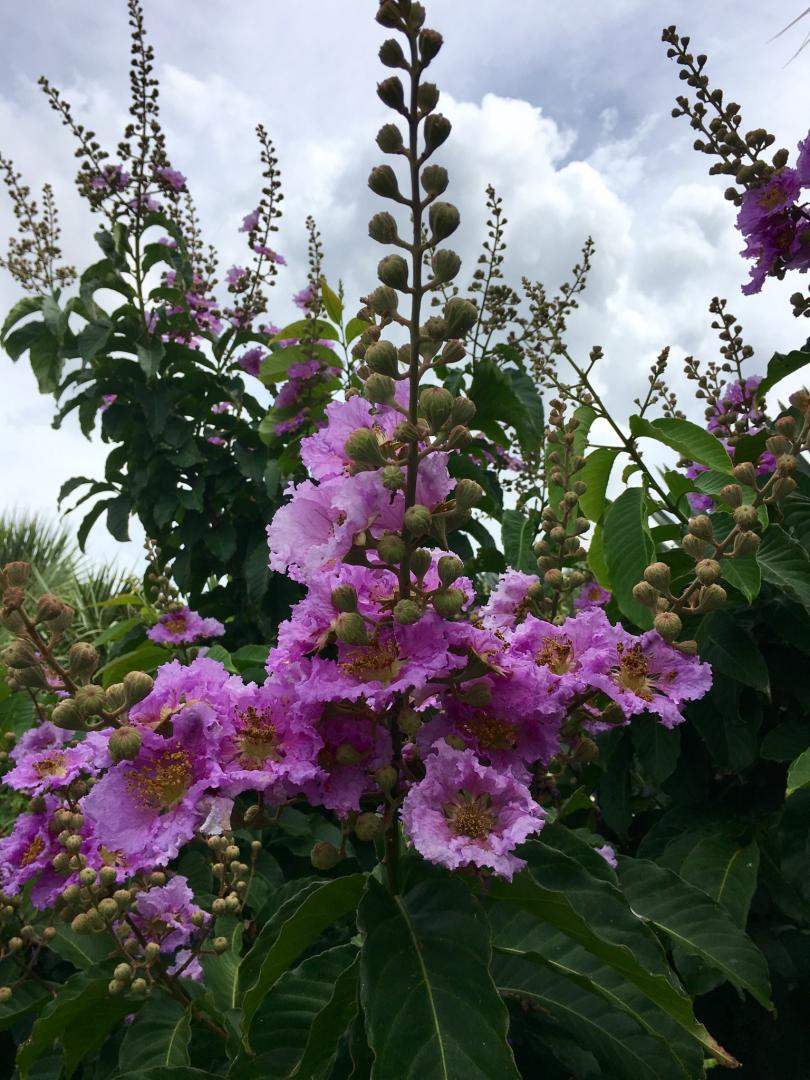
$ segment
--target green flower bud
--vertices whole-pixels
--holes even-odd
[[[396,76],[390,76],[378,84],[377,89],[377,94],[384,104],[393,109],[407,116],[407,109],[405,105],[404,89],[401,80]]]
[[[560,589],[564,583],[564,576],[558,567],[552,567],[544,572],[544,582],[550,587],[554,589]]]
[[[448,202],[439,201],[432,204],[429,209],[428,218],[434,242],[443,240],[450,236],[458,227],[460,223],[460,214],[457,208]],[[435,117],[429,117],[428,122]]]
[[[381,836],[384,830],[384,824],[381,816],[374,813],[367,812],[359,814],[355,822],[354,829],[357,838],[361,841],[368,842],[373,841]]]
[[[82,726],[82,720],[74,702],[70,699],[65,699],[58,703],[54,708],[51,717],[52,722],[58,727],[69,730],[79,730]]]
[[[733,515],[735,523],[742,529],[747,530],[753,529],[759,522],[757,511],[752,505],[743,505],[736,508]]]
[[[451,555],[446,555],[439,558],[437,566],[439,579],[444,587],[449,586],[463,574],[464,568],[463,562],[457,556]]]
[[[365,622],[357,612],[345,612],[340,614],[335,623],[335,633],[338,640],[346,644],[357,645],[368,645],[368,635]]]
[[[439,113],[433,113],[426,118],[423,131],[425,146],[425,154],[430,155],[447,140],[451,131],[451,123],[445,116]]]
[[[395,39],[387,39],[382,44],[378,53],[381,63],[385,66],[393,68],[400,68],[407,69],[408,65],[404,54],[399,42]]]
[[[104,692],[102,688],[98,686],[90,684],[79,688],[74,699],[79,712],[86,717],[98,715],[104,707]]]
[[[104,866],[99,871],[99,879],[102,885],[106,888],[110,887],[116,882],[117,876],[117,872],[115,868],[111,866]]]
[[[715,559],[703,559],[697,564],[695,569],[696,575],[701,584],[708,585],[714,584],[721,577],[721,566]]]
[[[461,265],[461,260],[457,253],[449,249],[440,249],[433,254],[432,261],[432,266],[435,283],[446,283],[452,281],[459,272]]]
[[[724,606],[727,600],[727,593],[719,584],[712,584],[701,589],[699,597],[699,610],[704,613],[716,610]]]
[[[394,314],[397,310],[398,302],[397,292],[389,286],[379,286],[371,295],[370,299],[372,308],[377,314],[384,315]]]
[[[344,444],[344,452],[352,462],[365,468],[375,469],[385,464],[385,459],[382,454],[377,436],[370,428],[361,427],[356,429],[349,435]],[[387,376],[377,376],[374,378],[387,379]]]
[[[404,489],[406,485],[406,479],[404,471],[399,466],[393,465],[389,465],[381,470],[381,477],[384,488],[389,491],[395,491]]]
[[[682,622],[678,615],[673,612],[663,612],[656,615],[653,624],[654,628],[665,641],[670,642],[675,641],[681,633],[682,627]]]
[[[732,507],[739,507],[742,502],[742,490],[738,484],[728,484],[723,487],[719,493],[720,498],[723,502]]]
[[[15,669],[13,677],[16,683],[17,687],[26,687],[34,689],[48,689],[49,685],[48,681],[42,669],[38,666],[27,667]]]
[[[220,936],[213,939],[212,944],[214,952],[218,955],[225,953],[229,948],[229,943],[227,938],[223,936]]]
[[[97,879],[97,872],[93,869],[89,867],[85,867],[79,874],[79,883],[81,886],[88,887],[94,885]]]
[[[149,942],[144,946],[143,953],[144,957],[147,962],[151,962],[157,959],[160,953],[160,948],[158,943],[154,942]]]
[[[125,982],[114,977],[108,984],[108,992],[114,996],[121,994],[125,989]]]
[[[419,408],[421,413],[429,423],[432,434],[436,434],[442,427],[451,415],[454,399],[450,391],[443,387],[435,386],[428,386],[423,389],[419,398]]]
[[[688,555],[697,561],[704,557],[706,550],[706,542],[693,534],[687,533],[683,538],[681,542],[681,546]]]
[[[85,913],[79,913],[71,920],[71,928],[75,933],[82,934],[92,932],[93,927],[89,916]]]
[[[402,134],[396,124],[390,123],[383,125],[377,134],[376,141],[379,148],[385,153],[396,153],[402,150],[404,147]]]
[[[395,533],[384,533],[380,538],[377,545],[378,556],[383,562],[394,565],[400,564],[406,553],[406,545],[400,536]]]
[[[432,602],[434,609],[442,618],[449,619],[453,618],[460,613],[465,599],[465,595],[463,591],[455,587],[451,587],[439,590],[432,596]]]
[[[364,358],[365,364],[374,372],[394,378],[399,372],[399,367],[396,347],[389,341],[382,340],[367,348]]]
[[[447,189],[449,182],[449,177],[446,168],[437,164],[432,164],[425,167],[422,171],[420,179],[423,188],[428,195],[435,197],[441,194]]]
[[[357,609],[357,594],[355,589],[349,585],[345,584],[337,587],[331,592],[331,601],[333,606],[338,612],[345,613],[354,613]]]
[[[420,439],[420,433],[416,426],[406,421],[398,424],[394,431],[394,439],[399,442],[409,443],[418,442]]]
[[[147,993],[148,989],[148,985],[145,979],[141,978],[136,978],[131,985],[131,992],[135,995],[142,995]]]
[[[738,482],[750,487],[757,487],[757,476],[756,469],[752,462],[743,462],[733,467],[733,473]]]
[[[68,665],[70,674],[75,677],[81,679],[89,678],[97,668],[100,660],[98,651],[90,644],[86,642],[76,642],[70,647],[68,655]]]
[[[313,867],[319,870],[327,871],[335,867],[341,860],[341,855],[339,849],[333,844],[327,841],[318,841],[313,846],[310,853],[310,860]]]
[[[374,779],[381,790],[386,793],[391,791],[397,782],[398,778],[398,771],[392,766],[389,765],[378,768],[374,774]]]
[[[787,476],[778,476],[772,487],[772,493],[771,498],[767,501],[777,501],[792,493],[796,489],[797,485],[796,481],[791,477]]]
[[[457,508],[462,509],[471,509],[477,505],[484,496],[484,490],[481,485],[474,481],[469,479],[463,479],[458,481],[454,491],[454,495]]]
[[[447,333],[447,323],[444,318],[437,316],[431,316],[420,328],[420,334],[422,342],[420,346],[420,352],[426,356],[430,356],[438,346],[438,343],[446,339]]]
[[[110,685],[105,691],[104,706],[107,711],[114,712],[124,708],[126,704],[126,694],[123,682]]]
[[[395,289],[404,290],[408,285],[408,265],[405,259],[400,255],[392,254],[383,258],[378,264],[377,272],[380,280],[385,285]]]
[[[396,622],[401,625],[411,625],[418,622],[421,617],[422,612],[418,605],[413,601],[409,599],[401,599],[393,608],[393,617]]]
[[[389,404],[394,400],[395,394],[395,384],[393,379],[388,376],[377,373],[373,373],[366,381],[364,387],[364,395],[366,399],[375,404]]]
[[[31,568],[30,563],[22,561],[13,561],[5,564],[2,568],[2,572],[6,579],[8,585],[12,587],[24,587],[28,580]]]
[[[658,595],[654,587],[647,581],[643,581],[636,584],[633,588],[632,593],[635,600],[639,603],[647,607],[653,608],[657,605]]]
[[[384,164],[374,167],[371,171],[368,180],[368,186],[373,192],[381,197],[395,199],[399,197],[399,189],[396,174],[390,165]]]
[[[713,535],[713,530],[710,518],[706,515],[699,515],[690,518],[688,523],[689,531],[692,535],[704,540],[711,540]]]
[[[384,244],[390,244],[397,240],[398,236],[397,224],[393,215],[388,212],[378,212],[370,219],[368,227],[368,233],[371,239]]]
[[[124,726],[115,730],[109,737],[108,748],[111,759],[115,762],[134,759],[138,755],[142,741],[142,734],[132,726]]]
[[[381,25],[388,28],[399,28],[402,24],[402,17],[396,0],[383,0],[375,17],[376,21]]]
[[[420,536],[425,534],[430,531],[432,516],[430,510],[425,506],[421,504],[415,504],[406,510],[404,516],[404,524],[409,533],[414,536]]]
[[[16,639],[2,650],[0,654],[5,665],[11,668],[23,668],[36,665],[38,661],[33,649],[28,642],[22,639]]]
[[[733,557],[741,557],[755,553],[758,549],[761,541],[759,536],[755,533],[750,531],[745,531],[738,534],[735,540],[733,552]]]
[[[450,431],[444,443],[444,449],[447,451],[454,449],[462,449],[471,443],[471,435],[469,429],[461,425],[456,425]]]
[[[660,593],[668,593],[671,581],[671,571],[667,564],[660,562],[655,562],[644,569],[644,580]]]
[[[429,550],[422,548],[418,548],[413,551],[411,557],[411,571],[417,579],[420,579],[426,574],[432,563],[432,557]]]
[[[438,103],[440,95],[438,88],[435,84],[426,82],[419,85],[417,92],[417,105],[420,112],[424,115],[433,111]]]
[[[118,906],[115,900],[109,896],[100,900],[97,906],[100,913],[105,919],[110,920],[116,917],[119,913]]]
[[[52,594],[47,593],[40,596],[37,602],[35,622],[50,621],[58,618],[64,613],[66,606],[64,602],[58,597]]]
[[[127,704],[131,706],[143,700],[151,691],[154,685],[154,681],[151,676],[143,672],[137,671],[130,671],[124,677],[123,682]]]
[[[452,297],[445,306],[444,314],[448,324],[448,336],[452,338],[463,338],[476,323],[478,316],[477,308],[471,301],[465,300],[460,297]]]
[[[406,707],[402,709],[397,718],[397,725],[400,731],[408,738],[412,738],[416,735],[423,725],[422,720],[419,715],[415,710]]]
[[[439,52],[443,43],[442,35],[436,30],[426,28],[420,31],[418,41],[420,57],[425,67]]]
[[[462,396],[454,399],[453,406],[451,413],[451,418],[453,425],[463,425],[468,427],[475,415],[476,411],[476,407],[474,403],[471,399]]]

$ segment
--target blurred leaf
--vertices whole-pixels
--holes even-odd
[[[810,782],[810,750],[805,750],[797,759],[792,762],[788,771],[787,786],[787,795],[789,796],[799,789],[807,786]]]
[[[145,642],[132,651],[116,657],[103,666],[99,673],[102,679],[102,684],[105,689],[123,679],[124,675],[131,671],[144,671],[148,673],[153,672],[162,664],[172,659],[171,651],[150,642]]]
[[[507,509],[503,511],[501,528],[504,553],[508,566],[530,574],[536,572],[536,560],[532,551],[532,544],[536,534],[536,525],[533,517],[512,509]]]
[[[763,657],[750,635],[728,611],[721,610],[703,617],[695,634],[701,658],[723,673],[749,686],[767,693],[769,689],[769,675],[767,666]]]

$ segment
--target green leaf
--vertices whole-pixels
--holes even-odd
[[[740,592],[750,605],[759,594],[761,586],[761,573],[759,564],[755,555],[749,555],[723,559],[720,564],[722,578]]]
[[[773,584],[778,586],[804,606],[810,606],[810,558],[802,545],[777,524],[772,524],[763,534],[756,555],[763,578]]]
[[[0,1003],[0,1032],[12,1027],[34,1009],[40,1011],[44,1003],[52,1000],[47,988],[29,979],[19,981],[20,969],[12,959],[8,958],[0,964],[0,985],[14,984],[12,996],[7,1002]]]
[[[604,588],[611,590],[610,573],[604,556],[604,532],[603,525],[599,521],[593,531],[588,548],[587,563],[598,583]]]
[[[573,478],[588,485],[586,492],[579,497],[579,505],[584,516],[596,523],[601,517],[605,507],[606,492],[612,468],[620,449],[600,448],[590,452],[583,466]]]
[[[347,345],[351,343],[372,325],[367,321],[356,317],[349,320],[345,328],[345,336]]]
[[[702,427],[684,419],[660,418],[651,422],[638,416],[632,416],[629,421],[631,433],[635,437],[650,437],[677,451],[683,457],[725,474],[732,475],[733,464],[723,444],[713,435]]]
[[[508,565],[516,569],[530,574],[536,572],[536,560],[532,553],[532,545],[536,532],[536,526],[533,518],[515,509],[505,509],[502,516],[502,538],[504,554]]]
[[[43,321],[35,321],[26,324],[7,336],[3,342],[3,347],[12,360],[16,361],[25,353],[29,351],[34,343],[41,338],[49,338],[53,340],[48,328]]]
[[[209,1072],[198,1068],[174,1066],[168,1067],[157,1067],[146,1069],[141,1069],[120,1074],[116,1078],[116,1080],[221,1080],[221,1074]]]
[[[191,1034],[189,1010],[163,992],[155,991],[126,1030],[119,1052],[119,1067],[123,1073],[129,1070],[142,1070],[158,1067],[174,1068],[188,1066],[190,1062],[188,1050]]]
[[[77,348],[80,356],[87,361],[92,360],[106,345],[112,333],[113,325],[109,318],[91,322],[82,330],[77,339]]]
[[[123,494],[107,502],[107,516],[106,521],[108,530],[115,539],[121,542],[129,541],[128,523],[131,507],[130,495]]]
[[[619,857],[619,875],[622,886],[634,911],[664,933],[686,953],[697,957],[716,970],[741,990],[747,990],[765,1009],[771,1009],[768,969],[763,955],[726,912],[705,893],[684,881],[672,871],[645,860]]]
[[[14,304],[5,319],[0,330],[0,344],[5,344],[5,339],[10,329],[18,322],[27,316],[42,309],[43,297],[25,297]]]
[[[54,924],[54,936],[48,940],[48,948],[62,958],[80,969],[88,969],[108,958],[115,948],[115,944],[108,933],[96,934],[78,934],[70,928],[70,924],[57,920]]]
[[[340,336],[337,330],[327,321],[320,319],[304,318],[289,324],[280,330],[270,339],[271,343],[294,339],[306,341],[321,339],[338,341]]]
[[[307,894],[279,928],[272,920],[264,926],[251,949],[244,958],[240,969],[239,984],[243,994],[242,1039],[247,1048],[253,1017],[266,993],[297,958],[327,927],[355,910],[366,881],[365,874],[356,874],[324,882],[314,891]]]
[[[631,727],[634,749],[644,769],[656,783],[661,784],[673,773],[677,765],[680,752],[680,733],[677,729],[669,729],[648,713],[634,718]]]
[[[640,628],[649,629],[652,625],[652,611],[633,598],[633,587],[642,580],[644,570],[654,557],[654,545],[649,532],[645,507],[644,493],[641,488],[628,488],[613,502],[607,512],[604,523],[604,554],[610,578],[612,591],[621,611]]]
[[[77,531],[77,540],[81,551],[84,552],[87,538],[92,527],[108,505],[110,500],[102,500],[95,503],[92,508],[84,517]]]
[[[216,924],[216,937],[225,937],[229,946],[223,953],[202,955],[201,959],[206,989],[211,992],[217,1009],[224,1014],[239,1006],[238,980],[243,931],[243,920],[231,915],[218,918]]]
[[[704,617],[695,632],[701,658],[722,673],[748,686],[767,693],[769,689],[769,674],[765,660],[751,637],[730,612],[720,610]]]
[[[165,355],[165,349],[161,340],[156,340],[147,345],[137,345],[137,352],[138,363],[147,379],[151,379],[158,374]]]
[[[788,770],[787,787],[787,795],[790,796],[793,792],[810,784],[810,748],[801,754],[797,759],[793,761]]]
[[[770,389],[787,376],[810,364],[810,350],[806,346],[801,349],[792,351],[787,354],[775,353],[768,363],[765,377],[757,388],[757,396],[761,401]]]
[[[335,982],[330,1000],[314,1018],[300,1063],[291,1075],[294,1080],[316,1080],[334,1055],[339,1040],[357,1013],[360,957],[358,953],[350,964],[341,973]]]
[[[759,865],[759,848],[755,842],[741,847],[728,837],[718,834],[703,836],[692,849],[678,869],[679,875],[686,881],[698,887],[724,908],[739,927],[745,928],[751,901],[756,888]]]
[[[112,1027],[130,1013],[137,1011],[139,1005],[124,996],[112,996],[107,988],[111,977],[109,969],[96,967],[75,974],[66,981],[55,998],[46,1005],[35,1022],[30,1034],[18,1049],[17,1060],[21,1080],[25,1080],[35,1062],[50,1049],[56,1038],[62,1041],[66,1072],[70,1074],[82,1058],[99,1047]]]
[[[320,293],[324,308],[330,320],[338,326],[342,325],[343,305],[338,294],[334,292],[323,277],[320,281]]]
[[[115,683],[120,682],[129,671],[140,671],[153,672],[162,664],[171,660],[172,656],[171,652],[151,642],[145,642],[132,651],[112,659],[100,669],[104,689]]]
[[[39,336],[32,342],[29,353],[29,359],[41,393],[53,393],[58,387],[64,362],[61,355],[57,339],[49,334]]]
[[[405,895],[393,895],[372,878],[357,917],[363,934],[361,995],[369,1044],[374,1052],[373,1080],[495,1080],[518,1080],[519,1075],[506,1039],[509,1017],[488,972],[491,950],[488,922],[483,911],[462,882],[456,879],[425,880]]]

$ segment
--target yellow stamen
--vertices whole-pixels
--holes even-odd
[[[445,816],[452,830],[456,835],[463,836],[473,839],[483,840],[491,833],[495,823],[495,817],[490,811],[491,801],[486,793],[473,798],[460,792],[458,802],[448,804],[443,808]]]
[[[282,759],[284,755],[281,749],[278,733],[272,721],[270,711],[259,712],[252,706],[239,714],[240,728],[238,739],[242,762],[245,768],[257,768],[269,759],[276,762]]]
[[[555,674],[560,676],[576,669],[578,665],[571,640],[567,637],[553,638],[549,637],[544,640],[542,649],[536,654],[535,663],[539,666],[546,666]]]
[[[159,811],[171,809],[183,798],[191,784],[193,775],[190,758],[184,749],[162,751],[155,760],[145,764],[140,768],[129,772],[126,777],[126,784],[131,794],[142,806]]]
[[[65,754],[58,752],[54,753],[40,759],[33,764],[34,771],[40,779],[51,776],[58,777],[64,777],[66,773]]]
[[[350,654],[350,658],[340,665],[343,670],[363,682],[379,681],[385,687],[396,678],[401,668],[396,640],[391,639],[382,644],[374,644],[356,649]]]
[[[34,862],[44,850],[45,844],[43,840],[40,836],[36,836],[25,851],[20,862],[21,867],[27,866]]]

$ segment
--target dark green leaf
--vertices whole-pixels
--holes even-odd
[[[726,675],[756,689],[769,692],[769,678],[767,666],[754,641],[734,617],[728,611],[718,611],[705,616],[699,625],[696,635],[701,658]]]
[[[742,847],[723,835],[715,834],[702,837],[689,853],[678,870],[679,875],[686,881],[698,887],[724,908],[739,927],[745,928],[751,901],[756,888],[759,865],[759,848],[755,842]]]
[[[43,301],[43,297],[25,297],[14,304],[6,317],[0,330],[0,344],[5,344],[5,339],[10,329],[19,321],[29,315],[41,310]]]
[[[121,681],[127,672],[140,670],[148,672],[153,672],[162,664],[170,660],[172,655],[168,650],[150,642],[145,642],[134,650],[114,658],[102,667],[99,673],[102,678],[102,684],[104,688]]]
[[[534,573],[536,569],[536,560],[532,552],[532,545],[536,532],[536,526],[533,518],[515,509],[504,509],[502,519],[502,538],[504,553],[508,565],[526,573]]]
[[[731,475],[733,464],[723,444],[713,435],[704,428],[685,419],[667,418],[660,418],[651,422],[637,416],[631,416],[629,422],[632,435],[636,437],[650,437],[677,451],[682,457],[704,465],[719,472]]]
[[[324,278],[320,282],[320,293],[324,308],[329,319],[338,326],[342,325],[343,305],[338,294],[333,291]]]
[[[791,764],[788,772],[787,785],[787,796],[791,795],[793,792],[810,784],[810,750],[806,750]]]
[[[768,363],[766,375],[757,388],[757,396],[762,401],[767,392],[780,381],[794,372],[810,364],[810,350],[806,346],[802,349],[792,351],[787,354],[775,353]]]
[[[301,1061],[291,1076],[295,1080],[316,1080],[334,1055],[339,1040],[357,1012],[359,965],[359,952],[350,965],[342,971],[335,982],[331,997],[321,1011],[314,1017]]]
[[[612,468],[620,449],[600,448],[591,452],[586,459],[585,463],[576,475],[575,480],[583,482],[588,486],[586,492],[579,497],[579,505],[584,515],[590,520],[595,522],[599,520],[605,508],[606,492]]]
[[[648,775],[657,783],[663,783],[675,770],[680,752],[680,734],[678,729],[669,729],[648,713],[634,718],[631,728],[635,752]]]
[[[57,339],[48,334],[39,336],[31,343],[29,354],[29,359],[41,393],[53,393],[58,387],[63,366],[63,360],[59,350]]]
[[[144,1070],[157,1067],[174,1068],[188,1066],[190,1062],[188,1049],[191,1035],[189,1010],[167,995],[156,990],[126,1030],[119,1052],[119,1067],[123,1073],[132,1070]]]
[[[633,596],[633,587],[642,580],[644,570],[654,557],[654,545],[649,533],[643,490],[639,488],[627,488],[610,506],[606,514],[604,524],[604,554],[610,578],[612,591],[621,611],[640,628],[649,629],[652,625],[652,614],[650,609],[639,603]]]
[[[107,529],[117,541],[125,542],[129,540],[128,524],[131,507],[129,495],[121,495],[107,502]]]
[[[105,347],[111,335],[113,327],[111,321],[106,318],[89,323],[82,331],[77,338],[77,348],[80,356],[85,360],[90,361]]]
[[[788,534],[777,524],[773,524],[763,533],[756,557],[764,579],[778,586],[803,605],[810,606],[810,558],[802,545]]]
[[[147,345],[138,345],[137,350],[138,363],[148,380],[158,374],[165,352],[163,344],[159,339]]]

